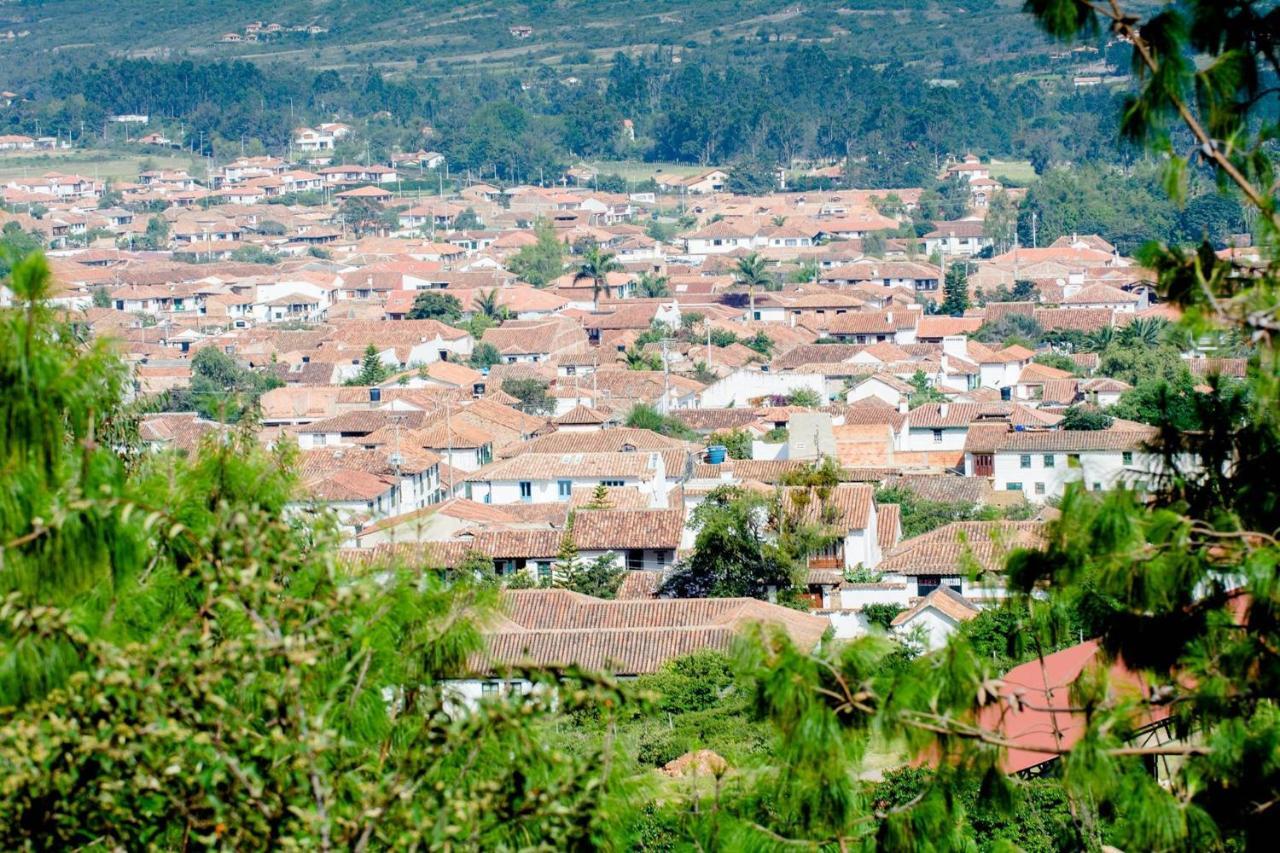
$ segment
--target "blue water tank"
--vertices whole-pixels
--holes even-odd
[[[713,445],[707,447],[707,458],[709,463],[718,465],[725,461],[727,454],[727,450],[725,446],[721,445]]]

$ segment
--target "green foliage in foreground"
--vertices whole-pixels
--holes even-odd
[[[207,443],[192,461],[169,454],[120,453],[136,444],[133,414],[121,405],[124,369],[102,344],[84,349],[41,303],[49,288],[44,260],[34,257],[19,262],[11,279],[21,307],[0,314],[0,376],[15,393],[0,397],[0,462],[12,473],[0,511],[5,572],[0,577],[0,846],[19,850],[35,840],[52,847],[180,848],[191,844],[232,848],[425,846],[512,847],[534,840],[560,848],[606,843],[619,804],[609,741],[599,740],[567,755],[535,738],[533,720],[630,701],[609,683],[568,674],[565,692],[555,686],[462,715],[442,682],[482,648],[476,622],[494,609],[495,588],[459,577],[449,586],[418,568],[392,567],[375,578],[354,574],[334,559],[336,543],[322,517],[296,521],[283,510],[294,493],[289,453],[265,454],[250,432]]]

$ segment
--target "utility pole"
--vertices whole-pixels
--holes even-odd
[[[668,346],[670,342],[669,338],[665,337],[661,339],[663,371],[663,398],[661,411],[664,416],[668,415],[670,405],[669,384]]]

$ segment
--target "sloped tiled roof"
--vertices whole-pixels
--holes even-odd
[[[658,549],[675,550],[679,546],[684,527],[684,509],[668,510],[647,510],[620,509],[616,510],[584,510],[575,514],[573,525],[574,542],[580,550],[633,549]]]
[[[886,554],[877,568],[879,572],[908,575],[959,575],[967,573],[969,566],[974,562],[986,572],[1002,571],[1004,559],[1010,549],[1017,547],[1039,547],[1044,544],[1043,522],[974,521],[970,522],[954,522],[903,542]]]
[[[762,624],[781,628],[802,648],[813,648],[829,628],[829,620],[753,599],[670,599],[605,601],[565,590],[525,590],[505,592],[506,617],[485,634],[489,650],[472,661],[472,670],[484,672],[500,666],[530,665],[574,665],[628,676],[654,672],[671,659],[703,649],[726,650],[737,635],[751,625]]]
[[[980,608],[947,585],[942,585],[932,591],[909,609],[898,614],[892,621],[892,626],[896,627],[908,624],[927,609],[934,609],[956,622],[968,621],[980,614]]]
[[[797,513],[804,523],[820,523],[842,531],[863,530],[869,526],[875,488],[869,485],[842,483],[826,491],[825,495],[807,487],[787,487],[783,492],[785,505],[789,513]]]

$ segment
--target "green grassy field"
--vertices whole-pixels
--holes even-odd
[[[996,179],[1006,179],[1023,185],[1028,184],[1035,180],[1036,176],[1034,169],[1029,161],[1005,161],[991,160],[990,167],[992,177]]]
[[[615,174],[631,181],[641,181],[656,177],[661,174],[673,174],[681,176],[696,174],[711,168],[688,164],[657,162],[631,161],[587,161],[587,164],[603,175]]]
[[[8,152],[0,156],[0,180],[37,176],[51,171],[79,174],[100,179],[135,180],[140,172],[146,169],[193,169],[193,161],[191,157],[169,154],[147,155],[89,149],[74,149],[65,151],[27,152]],[[203,177],[202,165],[194,174]]]

